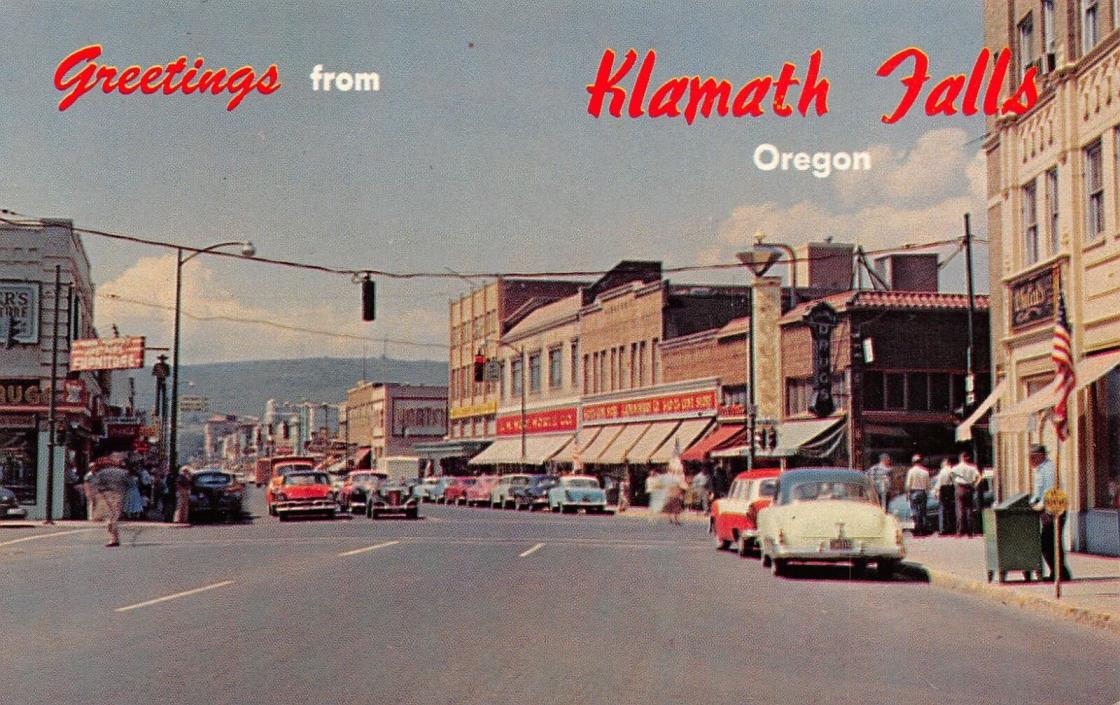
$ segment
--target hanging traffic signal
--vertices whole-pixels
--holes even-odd
[[[479,353],[474,356],[473,371],[473,378],[476,383],[482,383],[485,379],[485,369],[486,359],[483,354]]]
[[[367,276],[361,283],[362,291],[362,320],[367,322],[375,320],[375,282]]]

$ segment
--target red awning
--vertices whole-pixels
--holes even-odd
[[[681,455],[681,461],[702,461],[706,460],[710,452],[725,446],[731,445],[740,440],[745,435],[743,425],[722,425],[713,432],[688,448]]]
[[[371,469],[370,457],[371,453],[371,447],[363,447],[358,449],[355,455],[353,467],[355,469]]]

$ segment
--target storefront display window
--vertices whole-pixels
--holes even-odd
[[[1120,368],[1115,368],[1093,386],[1091,397],[1093,415],[1095,456],[1093,466],[1095,470],[1094,495],[1094,508],[1120,508]]]
[[[35,504],[37,500],[37,433],[32,430],[10,430],[0,429],[0,485],[13,491],[21,504]]]

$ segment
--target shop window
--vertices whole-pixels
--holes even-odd
[[[1102,164],[1101,142],[1098,140],[1084,150],[1084,174],[1086,198],[1086,239],[1093,240],[1100,236],[1104,231],[1104,194]]]
[[[907,408],[910,410],[921,411],[925,411],[929,409],[929,375],[926,373],[916,372],[907,374]]]
[[[865,409],[872,410],[881,410],[885,408],[884,384],[883,374],[880,372],[870,371],[864,373],[862,381],[863,391],[863,405]]]
[[[886,409],[891,410],[900,410],[905,408],[906,395],[905,388],[905,375],[900,373],[887,373],[884,375],[885,381],[886,405]]]
[[[0,429],[0,485],[12,491],[21,504],[35,504],[37,500],[38,434],[35,430],[15,429]]]
[[[529,355],[529,389],[530,393],[539,393],[541,390],[541,352],[534,352]]]
[[[1120,368],[1115,368],[1091,387],[1091,425],[1094,439],[1093,448],[1093,508],[1120,509]]]

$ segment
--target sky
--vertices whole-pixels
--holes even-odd
[[[731,263],[757,232],[791,245],[832,237],[874,249],[959,237],[967,211],[981,239],[984,227],[983,116],[927,117],[920,104],[895,125],[879,121],[902,98],[901,75],[875,76],[884,59],[911,45],[927,52],[933,78],[970,71],[982,41],[981,4],[972,0],[927,2],[380,2],[250,3],[204,0],[159,7],[147,2],[9,2],[3,11],[11,29],[0,49],[0,208],[32,216],[70,218],[79,226],[200,247],[227,240],[252,240],[260,255],[344,268],[444,273],[448,279],[379,280],[377,321],[361,322],[358,287],[348,278],[199,256],[183,268],[183,362],[370,354],[445,360],[448,302],[470,288],[451,272],[604,271],[623,258],[660,260],[668,267]],[[737,87],[757,76],[777,76],[788,61],[803,78],[812,51],[821,49],[821,72],[830,82],[827,114],[684,120],[590,116],[587,91],[606,48],[658,52],[650,90],[675,75],[726,78]],[[121,94],[92,90],[61,112],[54,70],[69,53],[92,43],[104,47],[99,63],[143,67],[202,56],[209,68],[277,65],[282,87],[271,95],[251,94],[233,111],[226,111],[227,96]],[[147,335],[152,345],[170,343],[175,256],[166,250],[85,237],[98,294],[95,321],[103,335],[116,323],[122,334]],[[817,178],[808,172],[757,169],[752,156],[761,143],[789,152],[871,152],[872,169]],[[317,63],[330,72],[377,72],[379,92],[313,91],[310,73]],[[744,272],[697,271],[672,275],[680,283],[745,283]],[[215,317],[262,320],[354,336],[328,337],[242,322],[200,321]],[[964,291],[963,256],[943,269],[943,290]],[[981,243],[975,261],[979,291],[987,290],[987,254]],[[630,88],[636,68],[619,85]]]

